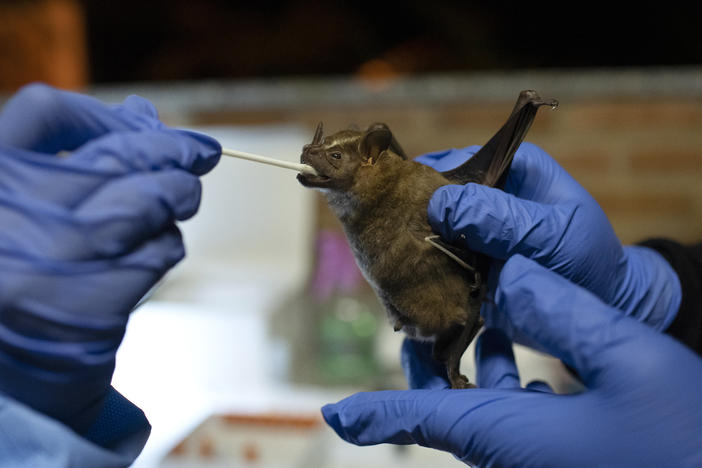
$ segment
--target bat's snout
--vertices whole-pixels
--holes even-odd
[[[299,173],[297,176],[297,180],[304,186],[310,188],[328,188],[331,183],[330,177],[322,175],[316,175]]]
[[[313,145],[306,145],[303,147],[303,151],[300,157],[300,162],[311,166],[320,174],[325,171],[322,170],[325,162],[324,151],[319,146]]]

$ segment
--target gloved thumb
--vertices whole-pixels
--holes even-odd
[[[530,408],[535,400],[531,394],[522,394],[509,390],[485,390],[481,389],[453,390],[435,390],[381,391],[355,394],[337,403],[325,405],[322,409],[323,418],[341,438],[352,444],[363,446],[390,443],[404,445],[415,444],[449,452],[464,460],[475,460],[494,448],[495,441],[514,436],[511,432],[518,429],[520,417],[514,411],[515,406],[523,404]],[[496,421],[503,419],[506,414],[512,414],[509,423],[496,427]]]
[[[401,352],[401,361],[403,370],[407,381],[411,389],[449,389],[450,385],[445,364],[437,361],[433,356],[433,349],[434,343],[405,338],[402,345]]]
[[[158,110],[156,108],[149,100],[137,95],[129,95],[120,105],[113,107],[119,111],[127,111],[139,116],[143,116],[146,120],[143,129],[159,129],[165,127],[159,120]]]
[[[456,245],[463,245],[469,249],[499,259],[505,259],[515,254],[520,254],[543,263],[547,261],[557,240],[563,233],[575,211],[575,204],[548,205],[518,198],[501,190],[474,183],[463,185],[449,185],[441,187],[433,194],[428,207],[428,217],[433,230]]]
[[[327,405],[322,408],[324,419],[341,438],[350,443],[363,446],[387,443],[403,445],[416,444],[451,453],[463,461],[476,463],[501,451],[523,452],[523,443],[515,435],[529,428],[535,428],[533,414],[548,414],[548,407],[553,401],[543,398],[542,392],[521,392],[510,390],[477,388],[464,390],[413,390],[358,393],[336,403]],[[543,418],[538,418],[538,424],[543,424]],[[536,436],[537,429],[529,434]]]

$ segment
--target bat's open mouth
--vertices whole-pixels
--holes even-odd
[[[303,174],[301,173],[297,175],[297,179],[303,186],[308,187],[316,187],[320,188],[328,186],[331,180],[330,177],[322,175],[317,175]]]

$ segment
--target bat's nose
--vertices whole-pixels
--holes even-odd
[[[312,161],[317,155],[317,153],[312,151],[308,151],[306,148],[302,153],[300,159],[302,163],[310,164]]]
[[[310,145],[306,145],[303,149],[302,155],[302,159],[317,158],[319,158],[322,152],[320,148]]]

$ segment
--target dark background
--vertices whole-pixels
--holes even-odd
[[[600,5],[589,2],[564,2],[556,7],[527,2],[409,2],[398,4],[362,0],[309,2],[260,0],[251,2],[173,0],[169,1],[83,1],[91,82],[107,82],[345,74],[382,74],[515,69],[525,68],[613,67],[664,65],[688,65],[702,63],[702,32],[698,8],[682,7],[666,2],[637,3],[622,7],[615,2]]]

